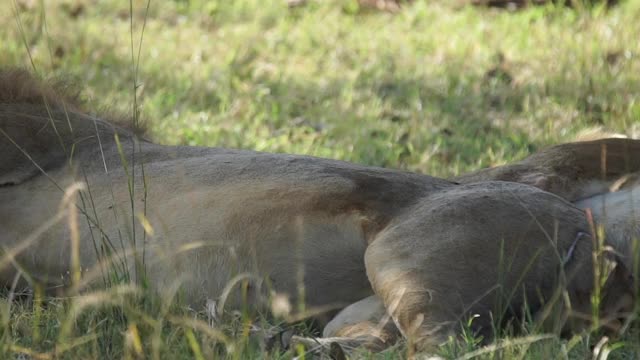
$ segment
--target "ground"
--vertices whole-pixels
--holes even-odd
[[[640,137],[640,0],[629,0],[609,9],[599,6],[537,6],[515,11],[466,7],[459,1],[416,1],[393,13],[359,8],[357,1],[307,1],[304,5],[291,7],[283,0],[206,1],[202,0],[151,1],[124,1],[59,0],[55,1],[13,0],[0,5],[0,64],[27,68],[44,76],[63,76],[79,85],[89,108],[140,114],[154,140],[164,143],[247,148],[264,151],[310,154],[372,165],[406,169],[443,177],[513,161],[545,146],[608,132]],[[85,307],[77,311],[78,302],[58,300],[10,302],[5,295],[0,301],[0,358],[17,357],[20,352],[38,358],[209,358],[222,355],[239,359],[268,356],[247,336],[247,323],[225,324],[222,334],[204,325],[208,320],[203,314],[151,299],[120,299],[110,291],[83,302]],[[494,348],[479,348],[472,337],[442,347],[442,356],[470,358],[480,350],[479,358],[584,358],[601,339],[598,333],[582,334],[568,340],[527,332],[519,338],[506,335]],[[610,340],[602,354],[615,358],[640,357],[637,325],[621,339]],[[404,356],[406,351],[401,344],[382,357]],[[268,355],[273,358],[292,356],[275,351]]]

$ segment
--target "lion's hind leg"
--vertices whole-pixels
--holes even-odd
[[[492,329],[513,314],[518,314],[525,305],[535,311],[557,288],[559,270],[564,266],[566,271],[572,274],[567,286],[572,294],[589,294],[593,283],[591,267],[592,244],[590,240],[582,241],[571,251],[571,260],[563,259],[579,232],[588,232],[588,226],[581,211],[558,197],[526,185],[502,182],[491,182],[460,186],[425,198],[403,217],[391,224],[369,246],[365,255],[365,262],[370,283],[403,335],[419,350],[432,350],[450,337],[460,333],[462,322],[473,315],[472,330],[487,340],[492,336]]]

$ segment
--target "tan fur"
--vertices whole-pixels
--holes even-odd
[[[612,138],[591,141],[568,143],[550,147],[532,155],[519,162],[462,175],[453,180],[463,183],[469,183],[481,181],[496,180],[516,182],[531,185],[560,196],[567,200],[572,202],[602,193],[608,192],[612,184],[628,174],[640,171],[640,140]]]
[[[33,100],[38,88],[31,78],[21,75],[15,78],[28,84],[1,84],[26,91],[12,92],[0,104],[0,149],[4,157],[0,167],[0,281],[10,285],[23,268],[32,278],[52,288],[71,284],[70,211],[79,212],[79,256],[85,283],[98,283],[100,263],[107,249],[120,255],[111,261],[138,278],[145,275],[157,291],[169,291],[177,284],[185,301],[199,307],[208,299],[222,299],[227,308],[241,306],[240,290],[226,291],[232,279],[250,279],[246,299],[254,309],[264,305],[264,295],[281,294],[292,304],[309,307],[340,308],[376,293],[401,333],[420,349],[436,344],[458,330],[459,321],[472,314],[482,314],[476,325],[479,331],[490,331],[489,314],[516,315],[525,301],[534,309],[544,307],[559,287],[565,287],[572,300],[588,299],[592,290],[592,243],[584,212],[555,195],[527,185],[497,181],[463,185],[423,175],[304,156],[209,148],[162,146],[138,139],[132,132],[90,115],[41,89],[47,102]],[[534,184],[561,195],[583,193],[580,175],[591,174],[585,162],[564,162],[550,169],[524,161],[522,169],[534,169]],[[335,332],[353,337],[371,328],[372,324],[355,323]],[[78,182],[83,185],[71,206],[62,206],[65,189]],[[624,172],[617,162],[623,156],[613,150],[612,157],[611,177]],[[538,173],[553,177],[546,187],[540,185]],[[624,281],[614,288],[621,294],[632,291]],[[576,144],[579,149],[600,149],[602,144]],[[495,174],[491,170],[462,180],[469,181]],[[581,171],[578,175],[565,172],[562,164]],[[616,141],[604,142],[614,150],[624,145]],[[529,183],[530,173],[511,180]],[[379,334],[385,344],[392,336]],[[632,156],[631,167],[640,167]]]
[[[605,241],[609,244],[618,252],[628,268],[637,270],[640,266],[640,182],[637,185],[624,188],[618,191],[594,196],[577,202],[576,205],[581,208],[590,210],[594,218],[594,222],[596,226],[602,226],[604,231],[602,235]]]
[[[627,269],[633,271],[637,280],[640,267],[640,184],[638,171],[640,155],[640,140],[599,139],[594,141],[565,144],[549,148],[516,163],[463,175],[454,180],[463,183],[470,183],[494,180],[504,180],[528,184],[573,200],[580,209],[590,209],[594,227],[603,226],[605,243],[613,248],[624,264],[614,277],[611,284],[610,295],[603,300],[603,307],[611,313],[630,311],[633,303],[629,295],[620,295],[620,289],[614,288],[628,281]],[[387,313],[381,314],[382,300],[377,296],[372,296],[343,310],[328,326],[336,334],[341,329],[354,329],[356,324],[384,323]],[[589,316],[584,313],[590,306],[588,299],[581,297],[575,299],[573,315],[570,321],[575,329],[585,328],[584,321]],[[609,328],[615,329],[620,326],[615,318],[600,320]],[[555,318],[547,313],[543,322],[548,325]],[[352,337],[363,337],[371,331],[364,329],[359,335],[352,333]],[[396,250],[386,249],[382,253],[393,254]],[[406,284],[407,289],[416,289],[415,285]],[[417,272],[406,270],[405,274],[414,274]],[[442,341],[444,337],[439,340],[429,340],[435,343]],[[400,275],[390,281],[399,281]],[[486,242],[479,242],[484,249]],[[515,214],[506,214],[510,219]],[[443,259],[452,260],[449,255]],[[489,205],[483,201],[482,207]],[[604,163],[606,170],[601,170]]]

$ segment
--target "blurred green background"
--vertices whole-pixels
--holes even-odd
[[[63,75],[77,82],[91,110],[107,108],[132,113],[134,63],[139,63],[137,92],[140,113],[147,123],[152,138],[163,143],[247,148],[263,151],[301,153],[447,176],[516,159],[549,144],[568,141],[599,129],[638,137],[640,133],[640,1],[630,0],[613,7],[583,4],[574,8],[551,4],[528,7],[517,11],[469,6],[462,1],[417,1],[403,4],[398,12],[378,11],[354,1],[309,1],[294,7],[284,0],[251,0],[217,1],[194,0],[152,1],[147,13],[147,1],[85,0],[32,1],[10,0],[0,16],[1,64],[32,68],[25,43],[39,75]]]

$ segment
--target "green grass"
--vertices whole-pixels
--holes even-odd
[[[11,1],[0,6],[0,64],[32,68],[26,43],[38,74],[69,76],[80,85],[89,108],[107,108],[131,113],[133,81],[131,36],[137,53],[142,27],[146,23],[139,64],[137,100],[152,137],[161,143],[249,148],[263,151],[301,153],[416,171],[445,177],[518,159],[535,150],[600,129],[639,137],[640,125],[640,0],[629,0],[607,11],[601,7],[579,10],[550,5],[513,12],[462,7],[443,1],[418,1],[396,14],[357,10],[353,1],[312,1],[304,7],[288,9],[284,0],[188,1],[153,1],[145,18],[146,1],[133,1],[133,33],[129,21],[129,2],[110,0]],[[223,356],[240,359],[263,357],[258,345],[244,343],[242,321],[225,329],[235,352],[203,330],[169,320],[183,318],[207,322],[206,316],[155,301],[123,298],[108,305],[88,308],[76,321],[67,338],[61,338],[61,330],[70,315],[70,301],[10,302],[2,297],[0,358],[12,357],[19,348],[61,358],[158,358],[174,359]],[[593,334],[579,336],[571,340],[523,338],[524,344],[507,346],[506,350],[485,354],[482,358],[565,358],[584,358],[601,338]],[[637,327],[613,347],[612,358],[640,356]],[[444,346],[443,354],[452,358],[477,349],[471,341]],[[390,358],[404,353],[402,346],[383,356]],[[140,355],[135,338],[142,338]],[[270,357],[291,356],[274,352]]]

